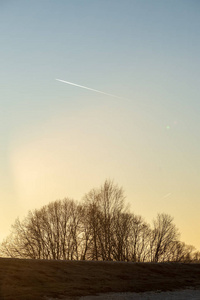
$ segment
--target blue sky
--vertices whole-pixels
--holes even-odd
[[[0,237],[4,237],[17,216],[23,217],[29,209],[33,209],[56,199],[68,196],[79,199],[92,188],[99,185],[107,178],[111,178],[124,187],[128,201],[135,213],[143,215],[149,223],[158,212],[165,212],[172,215],[182,234],[183,240],[200,248],[199,196],[200,162],[199,158],[200,144],[199,137],[200,119],[199,88],[200,68],[200,41],[199,37],[200,21],[200,1],[145,1],[125,0],[45,1],[0,1],[0,51],[1,67],[0,78],[1,82],[0,113],[0,196],[2,203],[0,222]],[[58,82],[54,78],[58,78],[86,86],[125,98],[118,99]]]

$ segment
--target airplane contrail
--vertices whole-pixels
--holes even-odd
[[[161,198],[163,199],[167,198],[173,194],[171,193],[169,193],[164,196]]]
[[[94,89],[80,85],[70,82],[59,79],[54,79],[61,82],[66,83],[70,85],[76,86],[81,88],[93,91],[99,93],[109,96],[114,97],[120,99],[125,99],[123,98],[112,94],[106,93],[105,92]]]

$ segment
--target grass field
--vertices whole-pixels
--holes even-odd
[[[200,288],[200,264],[158,263],[160,264],[146,263],[132,263],[81,261],[65,261],[29,260],[0,258],[0,299],[9,300],[38,300],[51,298],[66,299],[71,297],[77,300],[79,296],[94,295],[98,293],[121,292],[137,292],[163,290],[161,291],[180,289],[189,287]]]

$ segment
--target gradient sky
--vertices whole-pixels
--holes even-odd
[[[181,240],[200,249],[200,68],[200,4],[198,0],[149,0],[143,1],[137,0],[28,0],[8,0],[0,2],[0,167],[0,240],[7,235],[16,218],[26,216],[29,209],[38,208],[52,201],[66,197],[71,197],[78,200],[93,187],[99,187],[108,177],[124,188],[127,199],[133,212],[142,215],[148,223],[160,212],[168,213],[174,217],[175,222],[181,233]],[[56,78],[72,82],[124,98],[119,99],[55,81]]]

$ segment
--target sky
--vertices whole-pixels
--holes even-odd
[[[198,0],[143,0],[59,0],[28,0],[1,0],[0,5],[0,174],[0,242],[8,235],[12,225],[17,217],[24,218],[30,210],[41,207],[51,201],[68,197],[79,200],[94,187],[98,187],[108,178],[124,188],[127,202],[134,213],[142,215],[149,224],[156,217],[157,213],[167,213],[174,217],[174,221],[181,233],[181,240],[200,249],[200,99],[200,4]],[[54,79],[60,79],[118,96],[118,98],[67,84]]]

